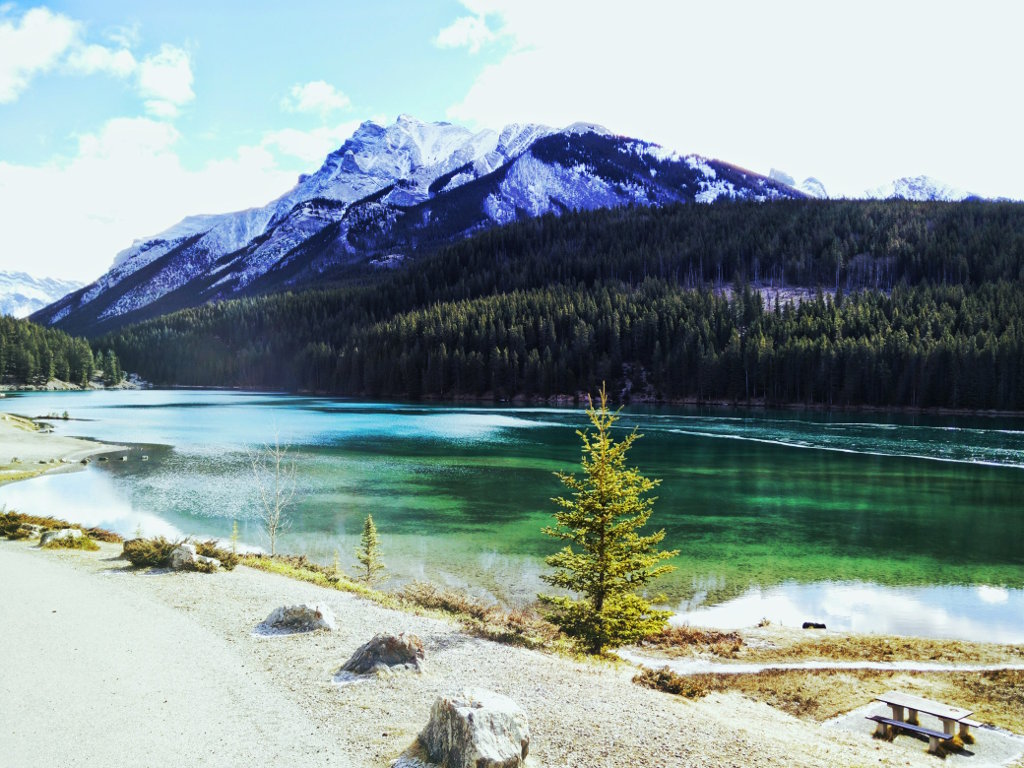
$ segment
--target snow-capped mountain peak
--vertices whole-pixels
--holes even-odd
[[[25,317],[81,287],[81,282],[50,278],[35,278],[23,272],[14,272],[0,271],[0,314],[18,317]]]
[[[425,122],[403,114],[388,126],[366,121],[311,174],[301,176],[295,186],[265,206],[229,214],[191,216],[157,235],[139,240],[117,256],[111,270],[89,286],[38,313],[36,320],[88,333],[212,299],[312,282],[353,262],[373,265],[386,256],[389,264],[399,264],[418,249],[460,238],[480,229],[530,216],[621,205],[659,205],[675,202],[711,202],[721,197],[761,200],[805,196],[801,192],[744,169],[695,155],[681,156],[649,142],[616,135],[593,123],[575,123],[561,130],[535,124],[509,124],[500,131],[475,131],[447,122]]]
[[[902,177],[865,192],[863,197],[867,199],[902,199],[912,201],[961,201],[974,196],[969,193],[927,176],[922,175],[914,177]]]

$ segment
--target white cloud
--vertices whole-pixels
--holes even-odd
[[[321,163],[329,153],[338,148],[358,127],[360,121],[349,121],[333,126],[326,126],[306,131],[290,128],[266,133],[261,142],[262,147],[275,150],[284,155],[296,158],[308,164]]]
[[[79,33],[79,24],[66,16],[54,13],[45,8],[35,8],[28,11],[17,21],[0,17],[0,104],[12,102],[25,90],[33,76],[52,68],[75,41]]]
[[[75,48],[67,55],[67,67],[74,72],[87,75],[97,73],[105,73],[122,78],[130,76],[136,69],[137,63],[135,57],[127,48],[113,49],[96,44],[90,44]]]
[[[159,117],[172,117],[177,115],[180,107],[193,99],[195,94],[192,89],[193,77],[189,53],[181,48],[164,44],[158,53],[145,57],[138,66],[138,87],[140,95],[145,99],[145,108],[152,114]]]
[[[490,29],[484,16],[465,16],[457,19],[450,25],[442,29],[435,38],[435,45],[444,48],[466,48],[472,53],[477,53],[481,47],[496,39],[496,34]]]
[[[293,85],[289,94],[281,102],[282,108],[292,112],[313,113],[318,113],[322,116],[334,111],[344,109],[350,106],[350,100],[345,94],[339,91],[332,85],[322,80]]]
[[[798,177],[817,176],[831,192],[853,194],[901,175],[927,174],[983,195],[1024,195],[1024,155],[1018,148],[1024,105],[1010,95],[1015,91],[1014,73],[1024,70],[1024,49],[1016,38],[1024,22],[1024,5],[978,0],[968,7],[950,0],[898,3],[864,0],[855,7],[801,0],[694,3],[633,0],[627,8],[608,0],[481,0],[463,5],[509,43],[509,52],[482,70],[464,97],[447,112],[452,119],[490,128],[530,119],[558,126],[581,120],[599,122],[613,131],[648,138],[684,152],[700,152],[766,173],[773,165]],[[445,34],[472,47],[471,24]]]
[[[77,154],[71,159],[55,159],[42,166],[27,166],[0,161],[0,210],[4,211],[3,269],[31,265],[31,273],[92,281],[109,267],[115,254],[137,238],[159,232],[189,214],[225,212],[264,204],[295,184],[295,168],[282,168],[271,149],[263,146],[243,147],[231,156],[212,161],[196,171],[183,166],[176,149],[183,139],[174,127],[162,121],[141,117],[111,119],[97,132],[79,137]]]

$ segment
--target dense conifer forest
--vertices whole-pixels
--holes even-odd
[[[123,377],[120,363],[115,353],[98,351],[95,356],[88,340],[73,337],[59,330],[45,328],[25,320],[0,315],[0,383],[19,385],[43,385],[52,378],[78,385],[85,385],[92,379],[96,370],[101,371],[104,382],[110,384],[119,382]]]
[[[120,330],[97,341],[101,348],[113,348],[129,368],[158,383],[288,388],[364,396],[411,397],[544,397],[596,390],[604,380],[611,391],[631,397],[815,404],[1024,409],[1024,208],[1016,204],[822,201],[789,201],[617,209],[525,220],[408,260],[398,269],[351,268],[336,275],[333,287],[259,296],[189,309]],[[812,289],[794,302],[787,299],[796,285]]]

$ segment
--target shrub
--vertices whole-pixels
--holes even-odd
[[[154,538],[135,538],[124,542],[123,555],[136,567],[169,567],[173,550],[185,543],[192,543],[196,548],[196,554],[206,557],[216,558],[226,570],[233,570],[239,561],[239,557],[228,550],[218,547],[217,542],[213,540],[194,542],[186,540],[171,541],[162,536]],[[212,573],[217,569],[206,563],[197,562],[192,564],[191,570],[204,573]]]
[[[237,554],[230,550],[220,547],[215,540],[209,540],[205,541],[193,541],[198,555],[214,558],[220,561],[222,567],[226,570],[233,570],[239,562],[239,558]]]
[[[9,533],[14,532],[22,525],[37,525],[47,530],[54,529],[74,528],[82,530],[84,534],[92,539],[112,543],[119,543],[123,541],[122,537],[117,534],[101,528],[87,528],[56,518],[30,515],[12,511],[0,511],[0,535],[10,538]]]
[[[10,540],[22,540],[31,537],[34,532],[28,527],[21,525],[17,525],[15,526],[10,526],[5,530],[3,531],[3,535]]]
[[[161,536],[152,539],[140,538],[131,539],[124,542],[123,555],[136,567],[168,567],[171,554],[181,542],[172,542]]]
[[[45,549],[68,549],[90,551],[97,551],[101,548],[95,541],[87,536],[84,535],[76,538],[56,538],[49,541],[42,547]]]
[[[657,670],[644,668],[633,677],[633,682],[646,687],[692,699],[698,699],[707,695],[710,691],[702,681],[672,672],[667,666]]]

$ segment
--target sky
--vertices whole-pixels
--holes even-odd
[[[1024,111],[1018,85],[1024,75],[1024,6],[1015,2],[801,1],[531,0],[307,0],[299,5],[250,0],[177,0],[173,3],[79,0],[41,4],[0,1],[0,269],[90,282],[108,269],[117,252],[191,214],[231,211],[264,204],[292,187],[300,173],[311,172],[366,119],[390,123],[401,113],[481,129],[530,120],[558,127],[585,120],[680,151],[718,158],[765,174],[776,167],[798,179],[816,176],[833,195],[855,195],[899,177],[925,174],[978,195],[1024,198],[1024,153],[1019,147]]]

